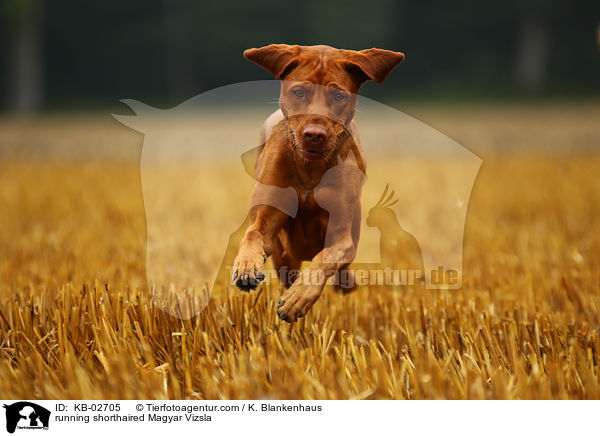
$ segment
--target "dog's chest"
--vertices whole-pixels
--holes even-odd
[[[301,190],[299,193],[299,206],[297,215],[294,220],[294,226],[296,230],[301,232],[304,237],[312,240],[316,239],[318,240],[322,238],[326,230],[328,213],[315,201],[314,191],[310,190]]]
[[[300,195],[300,202],[310,206],[310,200],[312,199],[314,203],[314,191],[312,190],[303,190]]]
[[[314,192],[312,189],[307,189],[301,188],[296,192],[298,193],[299,207],[299,212],[302,212],[303,215],[307,213],[316,213],[320,207],[315,199]]]

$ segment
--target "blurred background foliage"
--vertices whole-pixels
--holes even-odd
[[[597,0],[561,1],[528,0],[517,2],[458,0],[452,2],[429,0],[415,2],[383,0],[333,2],[329,0],[307,0],[292,2],[229,0],[215,1],[171,0],[108,0],[92,2],[69,0],[2,0],[0,11],[0,81],[1,85],[0,104],[4,111],[30,113],[42,111],[120,107],[119,98],[135,98],[160,107],[170,107],[206,90],[236,82],[270,78],[267,73],[243,58],[243,49],[274,43],[326,44],[349,49],[379,47],[405,52],[407,61],[390,77],[384,88],[368,83],[363,94],[391,103],[402,99],[443,99],[586,98],[600,95],[600,29],[600,4]]]

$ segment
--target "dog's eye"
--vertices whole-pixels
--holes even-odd
[[[295,89],[292,91],[296,97],[301,98],[305,97],[304,96],[304,92],[303,90],[298,88],[299,89]]]
[[[339,102],[343,101],[346,97],[344,94],[340,93],[336,93],[334,97],[335,101]]]

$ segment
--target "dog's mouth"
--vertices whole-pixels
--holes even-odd
[[[337,146],[336,138],[327,138],[321,142],[313,142],[300,139],[300,134],[290,126],[289,129],[292,147],[297,155],[307,163],[326,159]]]
[[[307,159],[312,160],[319,160],[325,157],[325,153],[323,149],[321,147],[317,148],[316,147],[312,147],[309,145],[302,145],[299,149],[301,155]]]

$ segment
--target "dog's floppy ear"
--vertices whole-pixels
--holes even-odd
[[[246,58],[259,65],[271,73],[274,77],[278,79],[282,78],[298,64],[296,58],[301,48],[297,45],[277,44],[272,44],[267,46],[259,48],[253,48],[243,51]]]
[[[348,61],[345,66],[348,70],[357,74],[360,82],[361,83],[367,80],[373,80],[379,84],[383,82],[392,70],[395,67],[403,61],[405,57],[403,53],[380,49],[373,48],[359,51],[347,51]]]

